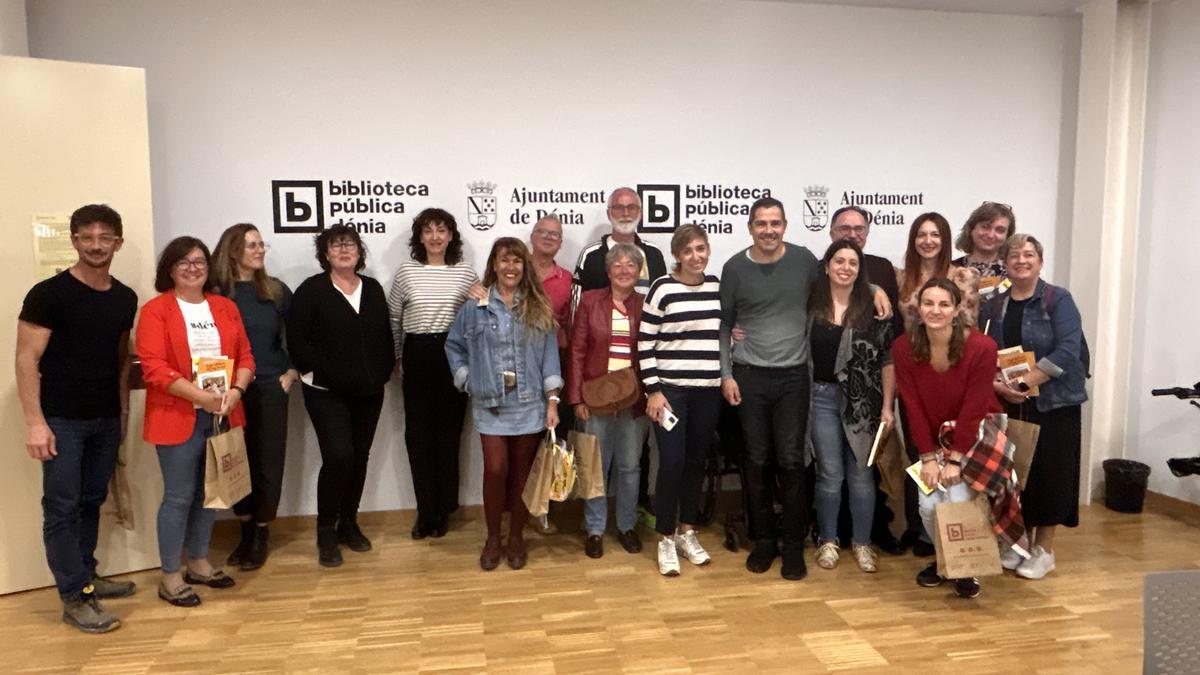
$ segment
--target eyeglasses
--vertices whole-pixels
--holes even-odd
[[[842,233],[867,234],[869,227],[865,225],[856,225],[852,226],[846,225],[837,225],[832,228],[835,233]]]
[[[114,235],[106,234],[97,236],[76,234],[72,237],[84,246],[92,246],[98,244],[106,247],[114,245],[120,238]]]
[[[617,212],[636,212],[641,210],[641,206],[638,204],[615,204],[610,207],[610,210]]]
[[[357,242],[347,239],[333,242],[329,244],[329,249],[357,249]]]
[[[244,242],[244,250],[258,250],[267,251],[271,248],[270,244],[264,242],[258,241],[260,242]]]
[[[539,229],[534,229],[533,234],[547,239],[553,241],[560,241],[562,238],[562,234],[553,230]]]
[[[208,265],[208,261],[204,259],[184,259],[175,263],[174,268],[181,270],[189,269],[200,270],[207,269]]]

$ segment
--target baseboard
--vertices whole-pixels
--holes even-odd
[[[1156,512],[1176,519],[1193,526],[1200,527],[1200,505],[1152,491],[1147,491],[1145,502],[1145,507]]]

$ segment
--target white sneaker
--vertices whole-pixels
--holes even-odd
[[[680,567],[676,551],[676,545],[673,537],[661,537],[658,546],[658,563],[660,574],[664,576],[678,576],[680,573]]]
[[[840,556],[838,544],[834,541],[827,541],[820,544],[816,551],[815,558],[817,565],[824,569],[835,569]]]
[[[681,534],[674,534],[673,539],[677,552],[681,554],[693,564],[700,566],[708,564],[711,560],[710,556],[699,542],[696,534],[694,530],[689,530]]]
[[[1010,547],[1008,547],[1001,550],[1000,555],[1000,559],[1002,566],[1005,570],[1016,570],[1025,560],[1017,551]]]
[[[1016,569],[1016,574],[1024,578],[1033,580],[1042,579],[1047,574],[1055,569],[1055,557],[1052,552],[1048,552],[1039,545],[1034,547],[1031,558],[1021,563]]]

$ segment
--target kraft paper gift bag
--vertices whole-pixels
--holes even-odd
[[[574,450],[577,476],[573,498],[588,499],[606,496],[603,471],[602,456],[597,436],[585,432],[572,430],[568,436],[568,445]]]
[[[232,508],[234,504],[251,493],[251,484],[248,460],[242,427],[232,427],[225,431],[220,431],[220,418],[214,418],[214,427],[217,432],[207,440],[205,475],[205,508],[218,509]]]
[[[879,485],[886,497],[886,505],[893,514],[893,520],[888,524],[889,530],[895,537],[900,538],[908,528],[905,512],[905,495],[906,467],[909,463],[905,451],[902,431],[897,426],[887,433],[875,458],[874,465],[879,473]]]
[[[522,498],[531,516],[539,517],[548,513],[548,505],[554,474],[553,464],[554,454],[554,443],[549,432],[540,443],[522,493]]]
[[[969,501],[956,503],[944,502],[937,504],[935,510],[935,538],[937,553],[938,575],[950,579],[996,575],[1002,574],[997,540],[991,525],[987,498],[977,497]]]
[[[1027,484],[1030,469],[1040,433],[1040,425],[1015,419],[1009,416],[1006,432],[1008,437],[1014,444],[1016,448],[1013,458],[1013,469],[1016,473],[1019,485],[1023,486]]]

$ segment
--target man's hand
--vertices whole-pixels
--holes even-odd
[[[735,324],[731,329],[731,340],[734,342],[743,342],[747,336],[747,332],[739,324]]]
[[[27,429],[25,445],[31,458],[40,461],[46,461],[54,458],[57,454],[55,436],[45,422],[28,426]]]
[[[736,381],[732,378],[727,378],[722,381],[721,386],[721,391],[723,396],[728,403],[733,406],[739,406],[741,402],[740,390]]]
[[[889,319],[892,315],[892,305],[885,292],[881,288],[876,288],[874,296],[874,303],[876,311],[876,319]]]

